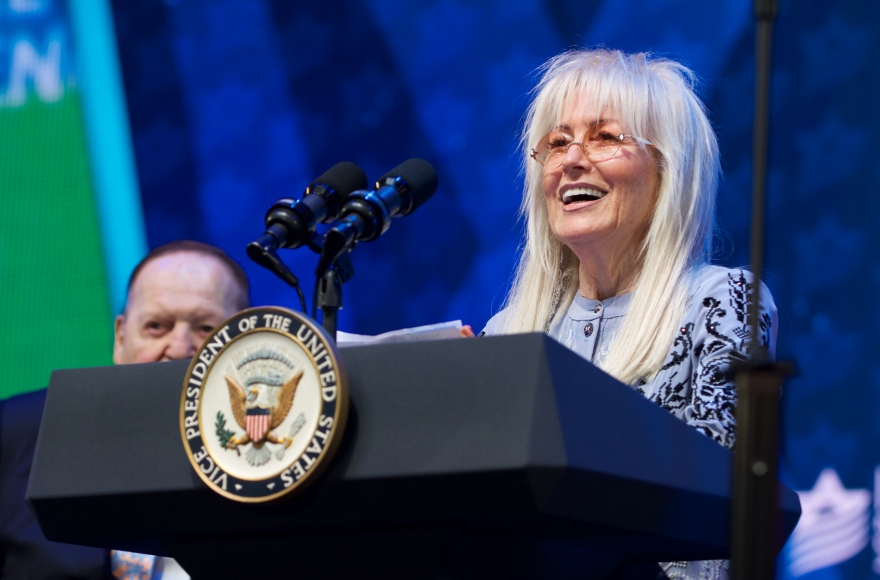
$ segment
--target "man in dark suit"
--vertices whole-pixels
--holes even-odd
[[[188,241],[176,241],[152,250],[135,268],[130,278],[125,311],[115,319],[113,357],[114,364],[161,361],[191,358],[215,325],[249,305],[249,286],[244,270],[220,249],[209,245]],[[25,493],[46,395],[44,389],[0,401],[0,575],[3,579],[112,578],[109,555],[106,550],[51,542],[45,538],[25,502]]]

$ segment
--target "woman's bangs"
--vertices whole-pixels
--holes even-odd
[[[590,110],[595,117],[582,119],[583,123],[590,123],[600,119],[615,119],[624,132],[645,138],[647,131],[648,104],[641,87],[634,86],[632,71],[613,70],[620,67],[608,67],[612,70],[602,70],[607,67],[591,67],[573,72],[562,79],[558,79],[559,85],[553,93],[546,110],[555,112],[554,116],[545,120],[548,124],[542,128],[543,134],[562,123],[564,118],[575,104],[585,110]]]

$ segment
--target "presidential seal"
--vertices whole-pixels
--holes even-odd
[[[242,502],[263,502],[273,500],[302,489],[328,464],[342,437],[348,410],[348,397],[346,377],[332,340],[314,321],[296,312],[278,307],[264,307],[244,310],[219,325],[201,346],[189,367],[184,383],[180,412],[180,428],[186,452],[196,472],[209,487],[221,495]]]

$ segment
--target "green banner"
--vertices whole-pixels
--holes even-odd
[[[4,380],[0,388],[0,398],[45,387],[53,369],[111,364],[112,320],[104,266],[101,235],[93,189],[79,93],[76,88],[64,14],[51,9],[45,14],[27,14],[19,19],[11,12],[0,15],[0,304],[5,322],[0,333],[0,351]]]

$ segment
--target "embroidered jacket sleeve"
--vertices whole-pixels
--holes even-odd
[[[696,282],[685,321],[661,371],[652,383],[638,388],[648,397],[703,433],[729,448],[734,446],[736,391],[730,370],[733,363],[748,359],[751,341],[749,322],[752,295],[756,290],[752,273],[743,270],[709,267]],[[759,343],[769,351],[771,357],[775,356],[777,312],[769,291],[762,285],[759,308]]]

